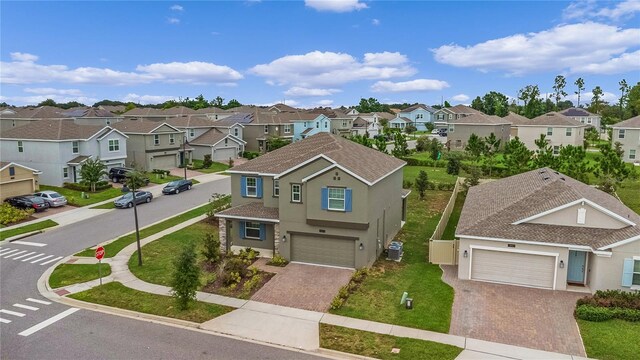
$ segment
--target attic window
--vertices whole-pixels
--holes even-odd
[[[584,208],[580,208],[578,209],[577,220],[577,224],[585,224],[586,222],[586,209]]]

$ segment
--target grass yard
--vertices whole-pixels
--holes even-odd
[[[159,223],[142,229],[140,231],[140,239],[150,236],[166,229],[172,227],[185,221],[196,217],[206,213],[212,204],[205,204],[180,215],[170,218]],[[112,242],[104,246],[105,250],[105,257],[109,258],[114,256],[121,250],[130,244],[136,242],[136,232],[123,236]],[[76,254],[76,256],[93,257],[95,252],[90,248]]]
[[[179,180],[184,178],[183,176],[165,175],[163,176],[159,174],[149,173],[146,175],[148,176],[150,180],[150,184],[165,184],[172,181]]]
[[[81,191],[73,190],[59,187],[44,185],[40,185],[40,190],[50,190],[55,191],[66,197],[69,205],[78,206],[80,207],[90,205],[110,199],[122,196],[122,191],[118,188],[109,188],[95,193],[87,192],[85,193],[89,195],[89,199],[81,198]]]
[[[427,173],[429,181],[440,183],[455,183],[457,176],[448,174],[446,171],[446,168],[439,168],[419,166],[405,166],[403,169],[404,176],[404,180],[410,181],[414,183],[420,171],[423,170]]]
[[[180,253],[183,246],[186,241],[195,241],[199,244],[204,236],[208,232],[212,232],[217,236],[217,229],[205,222],[198,222],[177,232],[169,234],[153,242],[146,245],[142,248],[143,263],[142,267],[138,266],[138,258],[137,251],[132,255],[129,261],[129,268],[135,276],[144,281],[161,285],[170,286],[173,273],[173,261]],[[201,246],[197,247],[199,261],[202,257],[200,254]],[[204,283],[198,288],[201,289]]]
[[[128,288],[118,282],[112,282],[75,294],[69,295],[69,297],[79,300],[150,314],[174,318],[198,323],[202,323],[233,310],[234,309],[220,305],[201,302],[192,302],[189,309],[180,311],[177,307],[176,300],[172,297],[148,293]]]
[[[428,240],[432,234],[452,192],[440,191],[427,191],[424,200],[419,200],[418,194],[414,190],[409,197],[407,222],[396,239],[404,242],[404,256],[401,263],[379,259],[371,269],[371,273],[363,282],[358,290],[350,296],[340,309],[330,311],[335,314],[446,333],[449,331],[451,312],[454,294],[453,289],[441,280],[442,272],[438,265],[428,264]],[[400,304],[400,299],[404,291],[408,292],[410,297],[414,299],[414,308],[410,311]]]
[[[463,349],[454,346],[428,341],[374,333],[336,326],[324,324],[320,324],[320,347],[358,355],[365,356],[385,360],[400,360],[429,359],[440,360],[455,359]],[[394,348],[399,348],[400,352],[395,354],[390,351]]]
[[[442,240],[455,240],[455,233],[460,216],[461,212],[466,196],[466,192],[460,192],[457,196],[455,201],[454,208],[450,216],[447,224],[442,236]]]
[[[202,168],[202,160],[193,160],[194,170],[199,172],[206,173],[212,173],[224,171],[228,169],[230,169],[229,168],[228,164],[221,163],[217,162],[213,162],[211,166],[208,168]]]
[[[90,209],[115,209],[115,205],[114,202],[107,202],[107,203],[100,205],[91,207]]]
[[[623,182],[623,185],[616,190],[617,194],[624,204],[633,210],[640,215],[640,179],[628,179]]]
[[[61,264],[55,268],[49,279],[49,286],[54,289],[74,284],[83,283],[89,281],[94,280],[99,278],[99,271],[98,264]],[[103,277],[107,276],[111,274],[111,268],[109,264],[102,264],[100,269]]]
[[[602,322],[593,322],[578,319],[577,320],[588,357],[604,360],[637,360],[640,353],[640,326],[640,322],[630,322],[618,319],[614,319]]]
[[[19,235],[39,230],[41,230],[58,225],[58,223],[52,220],[48,219],[49,220],[42,221],[35,223],[2,231],[0,234],[0,241]]]

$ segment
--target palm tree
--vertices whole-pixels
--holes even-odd
[[[94,159],[88,158],[84,163],[80,170],[80,174],[82,178],[82,181],[88,183],[90,186],[91,192],[96,192],[96,183],[102,180],[107,174],[106,167],[102,161],[98,158]]]

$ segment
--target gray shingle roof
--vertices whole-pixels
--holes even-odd
[[[570,126],[587,127],[587,125],[580,122],[564,115],[560,114],[556,112],[550,112],[531,119],[530,125],[555,126]]]
[[[470,188],[459,221],[456,234],[484,237],[530,241],[537,242],[587,246],[596,249],[636,236],[640,235],[640,216],[612,196],[594,188],[548,168],[542,168]],[[620,229],[607,229],[526,223],[515,225],[513,223],[583,198],[593,202],[624,218],[637,224],[633,226],[627,226]]]
[[[136,120],[124,120],[112,125],[113,128],[115,128],[123,133],[149,133],[156,128],[161,127],[165,122],[149,120],[138,119]]]
[[[515,126],[520,125],[526,124],[530,124],[531,120],[521,115],[517,114],[513,112],[509,112],[509,114],[503,118],[504,120],[509,122],[510,123]]]
[[[635,117],[634,117],[612,125],[613,128],[627,128],[640,129],[640,115]]]
[[[5,130],[0,132],[0,138],[8,139],[29,140],[27,139],[40,140],[79,140],[88,139],[102,130],[106,126],[98,125],[81,125],[77,124],[71,119],[44,119],[33,121],[28,124]]]
[[[405,162],[376,150],[366,147],[344,138],[327,133],[319,133],[266,154],[230,169],[230,171],[254,172],[259,173],[279,174],[319,155],[323,155],[369,182],[374,182],[404,165]]]
[[[265,207],[261,201],[259,203],[258,201],[249,203],[233,207],[214,214],[218,217],[222,217],[223,218],[228,217],[237,218],[254,219],[258,219],[279,220],[279,209],[277,208]]]
[[[208,146],[213,145],[226,137],[227,135],[216,129],[212,128],[196,138],[191,141],[190,140],[190,144],[195,145],[206,145]]]
[[[483,115],[485,114],[477,113],[479,114],[474,114],[462,117],[458,119],[454,119],[448,120],[449,123],[458,124],[463,124],[486,125],[492,125],[511,124],[507,119],[501,118],[497,116]]]

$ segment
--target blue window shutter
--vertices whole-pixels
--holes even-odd
[[[239,224],[239,238],[241,239],[245,238],[245,223],[244,221],[240,221]]]
[[[246,178],[245,176],[241,176],[241,195],[242,197],[246,197]]]
[[[321,188],[321,206],[322,210],[327,210],[328,208],[328,188]]]
[[[634,263],[634,259],[630,258],[625,258],[624,261],[622,280],[622,285],[620,286],[626,287],[630,287],[632,286],[633,274]]]
[[[351,212],[352,210],[352,189],[348,188],[346,189],[345,190],[345,211],[347,212]]]
[[[258,198],[262,198],[263,191],[262,186],[262,179],[263,178],[259,177],[257,179],[256,177],[257,197]]]
[[[264,224],[260,224],[260,240],[263,241],[266,239],[266,225]]]

